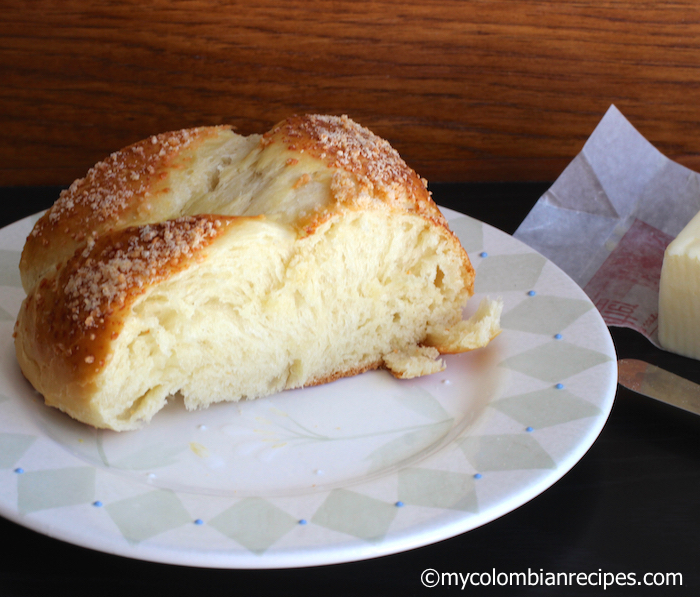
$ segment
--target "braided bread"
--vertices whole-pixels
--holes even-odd
[[[171,395],[180,392],[188,409],[203,408],[215,402],[257,398],[286,389],[320,384],[382,366],[399,378],[431,374],[445,367],[438,355],[469,350],[485,345],[499,332],[499,302],[485,301],[471,320],[462,321],[462,308],[473,293],[474,271],[466,254],[429,195],[426,185],[387,142],[346,117],[294,116],[262,135],[240,136],[224,125],[159,134],[113,154],[72,184],[36,224],[26,241],[19,266],[26,295],[15,326],[16,354],[23,373],[49,404],[94,427],[121,430],[135,429],[151,419]]]

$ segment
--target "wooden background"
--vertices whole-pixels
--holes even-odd
[[[156,132],[204,124],[232,123],[240,133],[262,132],[287,115],[306,112],[346,114],[390,140],[411,166],[431,181],[553,181],[582,145],[609,106],[614,103],[642,133],[665,154],[690,167],[700,170],[700,2],[689,0],[662,2],[584,0],[381,0],[377,1],[221,0],[92,1],[88,0],[2,0],[0,14],[0,185],[66,185],[112,151]]]

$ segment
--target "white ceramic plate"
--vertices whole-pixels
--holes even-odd
[[[588,298],[561,270],[522,243],[492,227],[452,211],[444,210],[476,266],[477,292],[466,311],[475,309],[482,295],[504,298],[503,333],[485,349],[447,358],[447,371],[416,380],[398,381],[382,370],[242,404],[222,404],[190,414],[176,398],[143,430],[119,434],[86,427],[49,408],[23,378],[16,363],[12,338],[13,323],[24,295],[17,271],[20,250],[36,216],[0,230],[0,515],[36,531],[97,550],[145,560],[204,567],[237,568],[297,567],[359,560],[410,549],[460,534],[501,516],[533,498],[561,478],[586,452],[601,430],[614,400],[617,370],[613,345],[605,324]]]

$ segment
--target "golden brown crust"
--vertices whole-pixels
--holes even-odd
[[[26,276],[26,291],[46,265],[67,259],[81,246],[99,234],[134,223],[149,222],[152,206],[168,193],[170,173],[184,167],[190,157],[203,142],[231,127],[202,127],[155,135],[114,153],[91,168],[85,177],[77,180],[66,190],[62,192],[56,202],[38,221],[27,239],[21,258],[20,269]]]
[[[346,175],[335,179],[335,199],[341,204],[345,202],[355,203],[362,198],[362,190],[375,201],[394,203],[393,207],[414,213],[420,213],[440,222],[444,219],[430,197],[425,180],[420,178],[405,162],[389,143],[345,116],[304,115],[291,117],[280,123],[264,134],[261,143],[264,147],[273,144],[281,144],[289,151],[300,155],[309,155],[323,162],[327,168]],[[348,174],[354,184],[347,193],[343,193],[343,186],[349,185]]]
[[[383,362],[381,359],[377,361],[364,366],[356,367],[341,371],[337,371],[333,373],[320,378],[313,379],[305,383],[303,387],[311,387],[326,384],[347,377],[351,377],[369,371],[378,369],[383,366]]]
[[[292,116],[280,123],[263,135],[262,145],[267,145],[276,142],[282,143],[291,151],[302,154],[306,152],[325,163],[328,168],[341,170],[367,180],[379,190],[386,190],[401,188],[416,200],[427,197],[425,181],[419,178],[415,172],[407,166],[396,150],[385,140],[345,116],[338,117],[318,115]]]

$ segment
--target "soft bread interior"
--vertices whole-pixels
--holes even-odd
[[[199,267],[187,269],[147,291],[133,306],[133,312],[115,344],[112,360],[103,372],[97,404],[106,424],[117,429],[131,429],[150,419],[164,404],[168,396],[179,391],[189,409],[201,408],[218,401],[254,398],[286,389],[327,381],[343,375],[384,365],[408,346],[418,347],[432,329],[450,328],[464,301],[462,264],[451,254],[447,237],[418,217],[406,214],[388,220],[378,212],[357,212],[328,222],[313,235],[298,241],[288,228],[265,220],[250,220],[213,244]],[[429,357],[434,372],[441,368],[436,352]],[[394,358],[397,374],[407,372]]]

